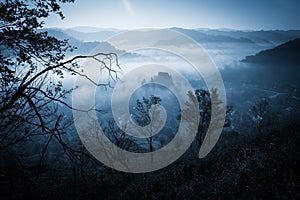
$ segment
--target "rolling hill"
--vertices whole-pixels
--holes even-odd
[[[268,65],[270,65],[299,66],[300,64],[300,38],[299,38],[292,40],[275,47],[275,48],[265,50],[258,53],[256,55],[246,56],[246,58],[242,60],[244,62]]]

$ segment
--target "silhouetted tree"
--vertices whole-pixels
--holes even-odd
[[[52,13],[57,14],[63,19],[64,17],[60,9],[60,4],[74,2],[74,0],[6,0],[0,2],[0,112],[0,150],[9,151],[9,147],[26,140],[31,136],[44,135],[49,135],[45,146],[43,147],[40,164],[43,158],[51,140],[55,138],[62,146],[70,158],[81,160],[76,156],[76,152],[65,143],[60,135],[64,128],[62,120],[63,118],[58,109],[58,104],[73,108],[63,100],[74,88],[69,90],[64,89],[62,81],[54,81],[50,74],[56,75],[60,78],[64,78],[64,73],[76,75],[84,76],[77,61],[81,59],[93,59],[97,61],[100,67],[108,70],[111,76],[116,75],[116,71],[112,69],[112,62],[105,62],[102,60],[115,60],[118,67],[116,54],[111,53],[107,54],[99,53],[95,55],[82,56],[80,55],[66,60],[65,55],[67,51],[73,51],[74,47],[70,46],[67,40],[58,40],[57,38],[49,36],[47,32],[42,30],[44,24],[43,20],[50,16]],[[108,83],[96,85],[108,86]]]
[[[254,104],[250,110],[252,117],[253,120],[256,124],[258,133],[262,133],[267,126],[276,118],[276,116],[272,111],[272,109],[269,102],[269,99],[265,98],[262,98]]]
[[[159,105],[162,100],[158,97],[153,95],[151,95],[149,99],[144,97],[142,101],[138,100],[136,102],[136,106],[134,107],[134,111],[131,117],[136,124],[143,127],[149,125],[151,121],[149,113],[151,106],[158,105]],[[149,144],[149,148],[150,152],[153,152],[153,137],[148,137],[147,140]],[[155,117],[154,115],[153,117]]]
[[[208,90],[202,89],[197,89],[193,92],[195,93],[189,92],[188,94],[190,103],[197,100],[198,104],[199,114],[199,120],[196,137],[197,146],[200,147],[204,139],[210,123],[211,119],[211,114],[212,109],[211,98],[215,98],[215,104],[216,111],[215,115],[218,116],[218,112],[223,112],[222,108],[218,107],[222,102],[220,101],[218,96],[217,89],[212,89],[211,91],[211,95]],[[224,127],[229,127],[231,124],[231,120],[229,116],[228,118],[229,115],[232,111],[232,107],[228,106],[226,110],[226,115]],[[181,110],[181,112],[192,112],[192,110],[189,110],[194,107],[194,103],[193,103],[185,110]],[[181,115],[180,115],[176,118],[179,120],[181,119]],[[214,122],[214,123],[218,123],[216,118]]]

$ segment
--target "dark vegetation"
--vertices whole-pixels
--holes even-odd
[[[55,13],[63,17],[58,3],[74,2],[73,0],[17,1],[0,1],[0,86],[0,199],[7,199],[300,199],[300,178],[299,174],[300,142],[299,134],[300,124],[298,120],[300,116],[298,74],[294,74],[292,81],[274,68],[269,69],[275,63],[288,68],[290,64],[298,66],[299,38],[245,59],[249,62],[256,62],[260,67],[233,69],[228,69],[222,74],[229,87],[233,86],[237,93],[236,102],[230,102],[233,107],[228,107],[224,130],[217,144],[207,157],[200,160],[197,155],[210,121],[211,103],[209,92],[201,88],[189,93],[199,102],[200,118],[196,139],[189,149],[179,160],[165,168],[154,172],[142,174],[132,174],[120,172],[106,167],[93,158],[83,146],[75,130],[70,114],[73,109],[66,99],[74,88],[66,90],[60,81],[66,74],[84,76],[77,61],[81,59],[94,59],[99,63],[99,67],[105,68],[111,77],[115,78],[116,72],[106,60],[115,60],[117,65],[117,56],[113,53],[101,53],[90,56],[78,56],[75,47],[78,41],[64,41],[51,36],[46,30],[42,31],[43,24],[40,20],[48,17],[50,13]],[[123,132],[118,129],[113,121],[107,121],[106,132],[119,147],[133,151],[154,151],[153,139],[147,140],[147,149],[140,147]],[[164,103],[164,98],[150,96],[137,101],[134,114],[136,123],[146,126],[149,122],[148,110],[153,105]],[[248,33],[243,33],[243,37],[238,37],[234,31],[233,37],[225,36],[212,37],[211,41],[221,41],[249,43],[256,42],[246,38]],[[298,31],[290,31],[286,37],[280,36],[279,41],[291,39]],[[277,74],[275,83],[272,79],[267,80],[262,72],[269,74]],[[277,37],[271,32],[262,33],[273,42]],[[208,36],[203,33],[197,36],[199,41],[203,40]],[[198,31],[185,31],[192,37]],[[211,94],[217,97],[217,90],[212,90]],[[52,73],[57,76],[55,80],[48,75]],[[97,86],[108,87],[109,83],[104,83]],[[258,89],[265,90],[263,94],[257,92]],[[88,49],[95,44],[87,43]],[[239,102],[243,102],[243,108],[239,107]],[[240,74],[235,80],[233,74]],[[176,119],[180,120],[180,110]],[[66,59],[66,55],[75,57]],[[289,61],[284,63],[282,57]],[[256,70],[263,66],[262,71]]]
[[[228,137],[236,136],[235,133],[228,133],[221,138],[213,151],[204,159],[200,160],[196,157],[197,152],[193,151],[189,151],[181,158],[171,165],[158,171],[145,174],[129,174],[113,172],[98,172],[97,178],[93,177],[85,180],[81,178],[75,179],[71,177],[65,177],[65,173],[54,169],[50,169],[54,174],[50,177],[29,177],[15,181],[6,180],[2,176],[1,187],[1,196],[7,198],[12,197],[18,199],[22,198],[55,199],[169,199],[212,199],[299,199],[299,144],[300,140],[299,135],[300,126],[295,124],[289,124],[281,129],[280,129],[256,136],[250,136],[246,138],[239,136],[233,140]]]
[[[246,58],[242,61],[247,62],[272,65],[277,65],[299,66],[300,62],[299,54],[300,50],[300,39],[298,38],[293,40],[292,40],[282,44],[272,49],[265,50],[253,56],[246,56]]]

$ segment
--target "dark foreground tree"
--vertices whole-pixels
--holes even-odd
[[[40,166],[46,151],[52,139],[56,139],[70,158],[80,160],[81,158],[77,156],[77,152],[68,146],[63,140],[61,136],[62,130],[65,128],[62,114],[58,110],[58,104],[74,109],[63,100],[74,88],[65,90],[61,80],[66,73],[73,75],[85,76],[77,63],[80,59],[95,59],[99,64],[99,68],[103,68],[108,70],[111,76],[115,76],[117,72],[112,69],[113,63],[118,66],[116,54],[111,53],[107,54],[99,53],[95,55],[89,55],[85,56],[79,55],[72,58],[66,58],[66,52],[71,51],[75,48],[69,45],[67,40],[62,41],[48,35],[48,32],[42,30],[43,26],[43,21],[53,13],[58,15],[63,19],[64,17],[60,9],[60,4],[65,3],[71,3],[75,0],[8,0],[0,2],[0,144],[1,156],[7,153],[18,159],[20,154],[14,148],[17,144],[24,145],[24,141],[28,143],[29,139],[33,136],[45,135],[39,138],[44,143],[39,164]],[[98,84],[94,84],[107,86],[109,84]],[[69,126],[71,122],[65,124]]]
[[[215,104],[216,110],[215,117],[219,117],[217,116],[224,111],[222,109],[219,105],[222,103],[219,99],[217,89],[212,89],[210,93],[208,90],[202,89],[197,89],[193,92],[189,91],[188,94],[189,98],[189,102],[187,102],[187,109],[183,110],[180,111],[183,112],[193,112],[194,106],[194,105],[193,101],[197,101],[198,105],[199,113],[199,119],[196,137],[196,141],[197,147],[200,147],[206,135],[206,133],[211,122],[212,109],[211,98],[215,99]],[[231,106],[227,106],[226,111],[226,116],[225,120],[224,127],[228,127],[232,124],[231,123],[230,115],[232,111],[232,107]],[[181,114],[176,118],[179,120],[181,119]],[[215,119],[214,123],[218,123],[219,122],[215,121],[219,119]]]

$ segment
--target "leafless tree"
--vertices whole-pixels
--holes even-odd
[[[271,123],[273,122],[276,117],[275,113],[272,113],[272,109],[268,98],[263,98],[261,99],[255,103],[254,104],[250,110],[252,117],[253,121],[256,123],[257,127],[257,131],[259,134],[263,133],[264,129]]]

